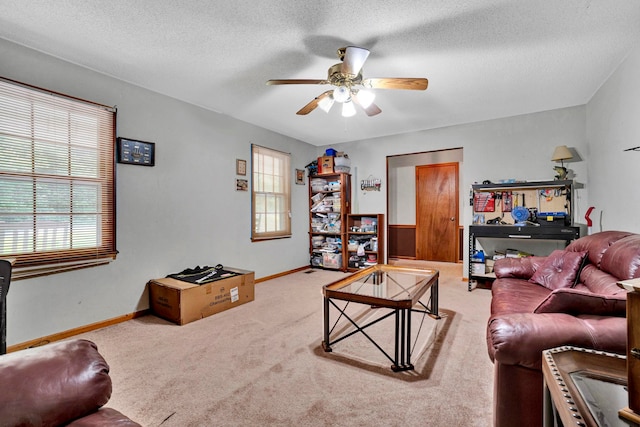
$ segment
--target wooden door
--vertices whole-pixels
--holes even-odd
[[[420,260],[451,262],[458,262],[458,212],[459,208],[458,177],[458,163],[444,163],[416,167],[416,258]]]

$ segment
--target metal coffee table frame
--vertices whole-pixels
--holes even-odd
[[[331,346],[357,333],[361,333],[392,362],[391,368],[394,372],[413,370],[414,366],[411,362],[411,312],[419,312],[437,319],[441,319],[438,313],[438,286],[439,272],[435,270],[393,266],[382,264],[378,264],[360,271],[344,279],[334,282],[323,287],[324,304],[324,338],[322,345],[325,352],[332,352]],[[378,285],[382,274],[391,273],[409,273],[413,275],[424,275],[425,277],[410,289],[406,289],[401,286],[402,294],[391,297],[376,296],[345,291],[343,289],[355,283]],[[391,316],[395,316],[395,333],[394,356],[389,355],[378,343],[366,333],[365,329]],[[376,308],[389,308],[390,312],[361,326],[345,312],[350,302],[370,305]],[[331,341],[331,334],[338,324],[342,317],[346,318],[356,329]],[[340,314],[332,326],[330,324],[330,305],[337,309]],[[420,299],[430,288],[430,297],[427,305],[423,304]],[[348,301],[346,305],[341,308],[332,300]],[[422,306],[418,310],[413,306]]]

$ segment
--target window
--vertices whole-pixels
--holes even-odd
[[[285,153],[258,146],[252,144],[252,174],[253,178],[252,193],[252,241],[287,237],[291,236],[290,199],[290,155]]]
[[[115,206],[114,169],[115,109],[49,92],[0,78],[0,201],[0,258],[15,258],[13,279],[32,277],[106,263],[115,259]]]

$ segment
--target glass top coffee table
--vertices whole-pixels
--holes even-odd
[[[417,312],[439,319],[438,308],[438,287],[439,271],[432,269],[425,269],[378,264],[357,272],[345,278],[323,286],[324,306],[324,337],[322,345],[325,352],[332,352],[331,346],[357,333],[361,333],[392,362],[391,369],[396,372],[414,369],[411,359],[411,344],[412,340],[411,323],[411,312]],[[394,356],[389,355],[366,331],[367,328],[391,316],[395,316],[395,335]],[[387,309],[389,313],[363,324],[358,324],[359,319],[347,314],[346,309],[350,303],[365,304],[377,309]],[[356,329],[332,338],[335,328],[344,317]],[[330,318],[331,305],[340,313],[332,326]],[[420,301],[420,300],[429,289],[430,295],[427,305]],[[346,305],[338,305],[335,300],[346,301]]]

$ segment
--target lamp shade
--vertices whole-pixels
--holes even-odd
[[[318,105],[321,109],[327,113],[329,112],[331,108],[334,103],[334,100],[332,96],[326,96],[319,101]]]
[[[354,106],[352,101],[348,101],[348,102],[343,103],[342,114],[343,117],[351,117],[355,115],[356,114],[356,110]]]
[[[366,109],[367,108],[372,104],[375,98],[375,94],[373,92],[365,90],[358,90],[357,95],[358,101],[362,107]]]
[[[339,86],[333,90],[333,95],[332,93],[333,98],[335,101],[340,103],[344,103],[348,101],[350,97],[350,91],[347,87],[343,86]]]
[[[554,161],[559,161],[571,159],[573,158],[573,156],[571,152],[566,145],[562,145],[556,147],[552,156],[551,160]]]

